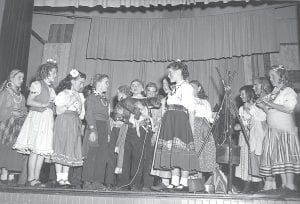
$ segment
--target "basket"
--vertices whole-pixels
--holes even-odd
[[[194,193],[204,191],[205,187],[204,186],[205,182],[204,178],[196,178],[194,179],[189,179],[188,182],[189,191],[190,193]]]
[[[224,164],[228,164],[229,162],[229,146],[228,144],[224,144],[222,145],[218,145],[216,149],[216,159],[217,163]],[[231,164],[235,165],[239,165],[240,163],[240,146],[234,145],[232,145],[231,163]]]

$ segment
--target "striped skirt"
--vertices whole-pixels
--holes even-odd
[[[266,136],[263,142],[263,150],[261,158],[260,175],[265,176],[270,176],[278,174],[292,173],[299,174],[300,172],[300,145],[298,135],[298,131],[296,127],[291,131],[284,131],[279,129],[273,128],[269,128],[269,132]]]

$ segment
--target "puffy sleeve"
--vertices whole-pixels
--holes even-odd
[[[294,109],[297,103],[297,94],[292,88],[288,87],[284,89],[283,100],[283,105],[289,109],[291,110],[295,110]]]
[[[195,109],[194,93],[192,92],[194,91],[192,86],[190,84],[186,83],[183,83],[181,89],[182,87],[181,94],[181,105],[182,105],[190,111],[194,111]]]
[[[30,94],[35,95],[39,95],[41,91],[41,83],[39,81],[35,81],[31,83],[29,90],[30,90]]]
[[[59,93],[55,98],[55,105],[59,107],[66,105],[69,101],[70,99],[69,94],[68,96],[67,92],[63,91]]]
[[[8,119],[11,113],[12,109],[12,104],[11,97],[7,91],[5,90],[4,90],[0,92],[0,122],[5,120]]]

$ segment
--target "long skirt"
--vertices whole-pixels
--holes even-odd
[[[263,150],[261,160],[260,175],[265,176],[273,176],[271,175],[290,173],[300,174],[300,145],[298,135],[298,131],[295,126],[294,130],[288,131],[281,130],[274,128],[269,128],[269,134],[265,138],[263,142]]]
[[[24,123],[24,119],[23,118],[19,118],[17,119],[13,117],[11,117],[6,120],[1,122],[0,123],[0,168],[5,168],[10,171],[16,171],[18,172],[22,170],[23,166],[24,160],[26,160],[26,156],[23,155],[12,149],[12,147],[16,140],[21,128],[23,123]]]
[[[188,113],[184,108],[180,106],[179,108],[169,109],[167,111],[162,119],[162,123],[159,136],[157,147],[155,154],[154,164],[153,168],[163,170],[171,170],[175,168],[179,168],[186,171],[196,172],[200,170],[198,159],[196,154],[193,136],[191,128],[188,117]]]
[[[81,126],[81,122],[77,113],[73,111],[67,111],[62,114],[58,115],[55,121],[54,132],[54,152],[51,158],[53,162],[68,166],[82,166],[83,162],[82,155],[82,149]]]
[[[23,125],[21,129],[18,137],[13,147],[15,149],[19,152],[25,154],[35,153],[43,156],[48,157],[53,153],[53,128],[54,122],[53,111],[47,108],[45,111],[41,112],[31,110],[27,116]]]
[[[202,118],[196,117],[194,123],[194,136],[195,148],[198,155],[198,161],[200,165],[200,172],[213,172],[216,166],[217,166],[216,161],[216,148],[214,139],[212,134],[210,134],[210,126],[208,122],[205,118]]]
[[[241,147],[240,156],[240,163],[235,169],[235,176],[243,180],[244,181],[250,181],[257,182],[261,181],[261,178],[251,175],[251,173],[255,173],[251,171],[251,154],[249,153],[249,149],[246,142],[242,132],[240,132],[239,139],[239,146]],[[255,166],[253,166],[253,169],[255,169]],[[255,157],[252,158],[255,159]],[[255,162],[255,160],[252,161]],[[252,165],[254,164],[253,162]]]

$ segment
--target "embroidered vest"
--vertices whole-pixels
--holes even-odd
[[[47,84],[42,80],[40,81],[39,81],[41,85],[41,90],[40,94],[35,97],[34,100],[34,101],[45,104],[49,102],[50,98],[50,92]],[[41,112],[45,111],[47,109],[44,107],[32,107],[31,105],[30,110]]]

